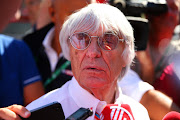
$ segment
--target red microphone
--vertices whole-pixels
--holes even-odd
[[[134,119],[130,106],[126,104],[121,104],[121,106],[120,106],[117,104],[107,104],[107,105],[103,110],[101,113],[100,118],[100,120],[134,120]]]
[[[107,3],[107,1],[105,0],[96,0],[96,2],[101,3]]]
[[[180,113],[173,111],[168,113],[163,117],[163,119],[161,120],[180,120]]]

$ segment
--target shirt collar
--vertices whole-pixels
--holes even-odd
[[[68,89],[69,89],[70,93],[70,94],[75,102],[79,107],[90,108],[94,111],[96,111],[100,113],[103,109],[107,103],[104,101],[100,101],[100,100],[96,98],[91,94],[80,86],[74,76],[72,79],[72,81]],[[117,84],[117,89],[115,97],[115,104],[120,104],[122,100],[122,94],[121,90],[118,86]]]
[[[69,89],[70,93],[70,94],[75,102],[79,107],[89,108],[93,110],[94,111],[95,111],[98,104],[100,100],[99,100],[96,98],[91,94],[87,91],[81,87],[75,78],[74,76],[72,79],[72,81],[68,89]]]
[[[118,86],[118,82],[117,84],[115,97],[115,101],[114,104],[118,104],[122,103],[122,96],[123,96],[121,88]]]
[[[56,51],[52,48],[52,40],[54,39],[55,33],[54,35],[55,31],[55,27],[54,27],[50,29],[45,37],[45,39],[43,41],[43,45],[45,49],[45,51],[49,61],[51,69],[51,71],[54,71],[58,62],[59,58],[62,57],[62,53],[61,53],[58,55]]]
[[[55,28],[53,27],[48,31],[47,35],[46,35],[44,40],[43,41],[43,46],[46,48],[50,48],[48,47],[52,48],[51,45],[52,40],[53,40]]]
[[[43,41],[43,46],[46,48],[51,48],[52,49],[51,45],[53,38],[55,35],[55,27],[52,27],[48,32]],[[59,55],[59,58],[63,56],[63,55],[61,52]]]

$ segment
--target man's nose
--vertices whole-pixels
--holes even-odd
[[[91,42],[88,48],[87,47],[87,51],[86,55],[91,58],[100,57],[101,55],[101,49],[99,45],[98,44],[98,39],[100,39],[96,36],[91,36]]]

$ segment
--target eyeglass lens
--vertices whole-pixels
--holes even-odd
[[[70,37],[70,41],[73,47],[74,47],[79,50],[83,50],[87,48],[91,42],[91,37],[86,33],[82,33],[82,32],[80,33],[75,33]],[[111,50],[115,49],[118,43],[118,38],[119,40],[118,36],[112,33],[105,33],[102,37],[98,37],[99,39],[98,38],[98,43],[101,48],[105,50]]]

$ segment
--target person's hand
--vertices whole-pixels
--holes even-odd
[[[22,119],[18,116],[20,116],[24,118],[28,118],[31,114],[26,108],[20,105],[12,105],[4,108],[0,108],[0,120],[20,120]]]

